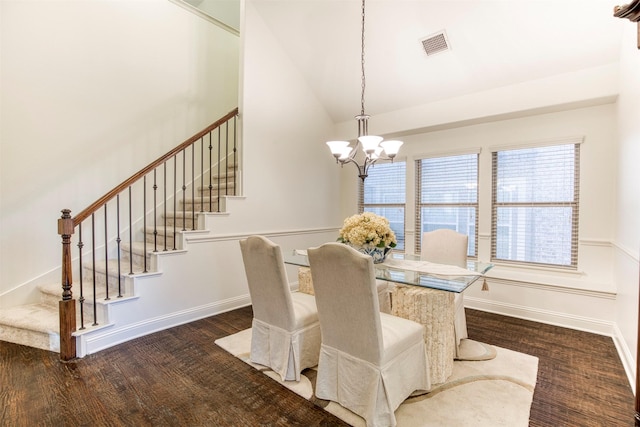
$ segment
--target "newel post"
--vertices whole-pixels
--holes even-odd
[[[74,232],[74,224],[69,209],[62,209],[62,216],[58,221],[58,234],[62,236],[62,299],[59,303],[60,345],[60,359],[64,361],[70,360],[76,357],[76,341],[72,334],[76,329],[76,310],[75,299],[72,298],[72,274],[71,251],[71,238]]]

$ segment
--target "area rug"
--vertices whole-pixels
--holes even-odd
[[[405,400],[395,412],[398,427],[439,426],[507,427],[528,426],[530,409],[537,377],[538,361],[536,357],[513,351],[468,340],[467,345],[477,351],[481,346],[491,353],[495,352],[495,357],[488,360],[455,360],[452,374],[445,383],[437,384],[427,393],[420,393]],[[363,419],[336,403],[316,398],[313,393],[317,371],[313,368],[304,371],[300,381],[281,381],[279,375],[264,366],[251,363],[249,359],[251,340],[251,328],[217,340],[216,344],[281,384],[353,426],[364,427],[365,423]]]

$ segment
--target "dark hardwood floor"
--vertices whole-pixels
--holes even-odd
[[[634,426],[634,396],[612,339],[607,337],[550,325],[466,309],[469,338],[539,357],[538,376],[530,416],[530,426],[612,427],[617,426]]]
[[[146,336],[68,363],[58,362],[58,354],[0,341],[0,426],[344,426],[341,421],[276,383],[215,345],[214,340],[251,326],[251,308],[247,307]],[[611,338],[467,309],[467,318],[470,338],[539,357],[539,373],[531,411],[530,426],[633,426],[634,398]]]

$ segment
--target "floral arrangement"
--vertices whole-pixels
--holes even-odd
[[[340,231],[338,241],[344,243],[354,246],[363,247],[368,246],[382,248],[393,248],[397,245],[396,235],[390,227],[388,219],[370,212],[364,212],[364,213],[351,216],[345,219],[343,226]]]

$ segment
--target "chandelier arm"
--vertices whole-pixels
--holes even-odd
[[[338,160],[342,167],[346,164],[352,163],[358,170],[358,176],[364,181],[368,176],[368,171],[371,166],[376,163],[378,159],[370,159],[369,157],[365,157],[363,164],[358,163],[354,158],[349,157],[344,160]]]

